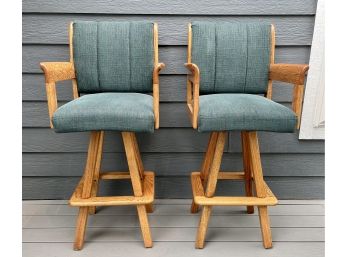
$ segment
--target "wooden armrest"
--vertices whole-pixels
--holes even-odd
[[[75,79],[75,73],[73,64],[69,62],[43,62],[39,64],[45,75],[47,100],[48,104],[49,117],[50,123],[50,127],[53,128],[52,117],[57,108],[57,96],[55,83],[58,81],[73,79]],[[77,89],[76,82],[73,81],[73,86],[74,98],[76,98],[78,93],[77,94]]]
[[[185,67],[191,72],[192,76],[189,76],[190,81],[193,83],[199,83],[200,74],[199,69],[197,65],[193,63],[185,63]]]
[[[153,74],[153,104],[155,119],[155,129],[158,129],[159,127],[159,73],[165,66],[165,64],[163,63],[156,63],[158,64],[154,67]]]
[[[69,62],[43,62],[39,64],[41,65],[40,66],[43,71],[45,75],[46,84],[47,83],[53,83],[58,81],[67,80],[75,78],[75,74],[74,67],[73,63]]]
[[[159,73],[165,66],[165,64],[163,63],[159,63],[154,67],[153,74],[153,84],[159,84]]]
[[[305,76],[309,68],[309,65],[305,64],[271,64],[270,67],[269,76],[270,80],[274,80],[279,81],[291,83],[297,85],[303,85],[304,83]]]
[[[269,73],[270,80],[275,80],[294,84],[292,104],[292,108],[296,115],[298,119],[297,127],[299,130],[301,119],[302,106],[304,91],[304,82],[306,74],[310,66],[306,64],[271,64],[270,67],[270,75]]]
[[[193,128],[195,129],[198,127],[198,123],[199,101],[199,89],[200,77],[200,73],[199,69],[197,65],[193,63],[185,63],[185,67],[191,72],[191,75],[188,75],[187,80],[188,78],[187,85],[187,104],[190,117]]]

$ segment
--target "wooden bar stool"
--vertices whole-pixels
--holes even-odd
[[[80,207],[77,219],[74,249],[79,251],[83,246],[88,214],[95,214],[96,206],[136,205],[145,247],[152,247],[152,240],[147,216],[147,212],[152,212],[152,203],[154,199],[154,172],[144,170],[136,138],[135,132],[154,132],[154,128],[159,129],[159,72],[165,65],[158,62],[158,29],[156,23],[144,22],[91,22],[77,21],[70,24],[69,34],[70,56],[70,62],[45,62],[40,64],[45,74],[50,125],[56,132],[61,133],[87,131],[91,132],[85,171],[70,200],[70,205]],[[129,172],[100,172],[104,135],[104,131],[120,131],[122,136],[129,169]],[[99,179],[131,179],[134,196],[97,196]],[[58,108],[55,82],[64,80],[72,80],[74,100]]]
[[[273,25],[257,23],[244,24],[240,23],[219,23],[195,22],[189,25],[188,42],[188,61],[185,65],[191,73],[187,80],[187,104],[193,128],[201,132],[207,132],[211,133],[205,157],[200,171],[191,173],[193,197],[191,209],[192,214],[198,212],[199,206],[203,206],[196,239],[196,248],[203,248],[209,219],[213,206],[219,205],[224,206],[247,206],[247,213],[254,213],[254,205],[258,208],[264,248],[272,248],[272,239],[267,207],[277,204],[277,199],[264,181],[259,150],[257,131],[292,132],[299,127],[305,75],[309,67],[301,64],[274,64],[275,32]],[[236,172],[226,172],[220,171],[220,167],[226,139],[228,131],[241,131],[241,135],[244,170]],[[276,80],[294,84],[292,111],[286,107],[272,101],[272,80]],[[244,180],[246,196],[230,197],[214,196],[218,179]],[[253,194],[253,184],[256,190]]]

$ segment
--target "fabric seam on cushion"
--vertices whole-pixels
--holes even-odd
[[[101,91],[100,78],[99,74],[100,70],[99,65],[100,65],[99,62],[99,57],[98,59],[99,55],[98,57],[99,53],[98,49],[99,47],[99,24],[101,23],[97,22],[97,33],[96,46],[97,50],[96,48],[97,55],[96,53],[97,63],[97,74],[98,78],[97,79],[98,83],[98,87],[99,91]]]
[[[245,75],[245,80],[244,82],[243,93],[247,92],[246,91],[246,85],[248,73],[248,55],[249,51],[248,50],[249,42],[248,37],[249,39],[249,28],[247,24],[246,27],[246,35],[247,33],[246,38],[246,61],[245,70],[246,68]]]
[[[216,71],[217,55],[217,34],[216,23],[214,24],[214,28],[215,34],[214,32],[215,38],[214,37],[215,53],[215,57],[214,60],[215,58],[214,62],[215,60],[214,67],[214,93],[216,93]]]
[[[132,24],[133,23],[129,22],[128,35],[128,46],[129,56],[128,54],[129,62],[128,66],[129,70],[129,78],[128,83],[129,81],[129,85],[128,87],[129,91],[132,91],[132,66],[131,49],[131,34]]]

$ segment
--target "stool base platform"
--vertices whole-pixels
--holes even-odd
[[[200,176],[200,172],[191,172],[191,178],[193,197],[195,204],[205,206],[207,205],[212,206],[273,206],[279,203],[277,199],[269,188],[265,182],[265,186],[267,191],[267,196],[263,198],[257,197],[250,197],[244,196],[246,197],[238,196],[237,197],[221,196],[205,197],[204,192],[202,181]],[[228,172],[231,177],[233,177],[234,173],[239,174],[239,172]],[[238,178],[230,178],[231,180],[233,179],[237,180]],[[244,178],[239,179],[245,179]]]
[[[71,206],[83,207],[90,206],[114,206],[121,205],[119,206],[130,205],[149,204],[153,203],[154,199],[154,176],[155,178],[154,172],[150,171],[144,171],[144,196],[114,196],[92,197],[85,199],[81,198],[82,191],[84,180],[83,182],[83,177],[80,182],[76,188],[69,202]]]
[[[263,178],[258,141],[256,132],[242,131],[243,162],[244,170],[242,171],[228,172],[220,171],[221,162],[227,135],[227,131],[213,132],[212,131],[200,172],[191,172],[191,178],[193,198],[190,212],[195,213],[199,211],[199,206],[203,206],[196,237],[196,248],[203,248],[208,226],[209,220],[213,206],[247,206],[247,213],[254,213],[254,206],[257,206],[259,213],[259,217],[264,248],[272,248],[272,239],[267,207],[277,204],[277,199],[265,182]],[[244,180],[245,184],[245,192],[246,196],[214,196],[218,179],[223,180]],[[256,193],[253,196],[253,185]]]
[[[151,171],[144,171],[144,169],[135,135],[133,132],[121,132],[122,136],[129,169],[129,172],[100,172],[104,131],[93,131],[91,133],[85,170],[84,174],[76,188],[69,202],[71,206],[79,207],[79,211],[77,219],[74,247],[74,251],[82,249],[84,243],[84,239],[88,215],[95,214],[97,206],[113,206],[132,205],[136,206],[139,218],[140,225],[145,247],[152,247],[152,239],[148,220],[147,216],[147,212],[152,212],[153,208],[152,204],[154,200],[154,182],[155,174]],[[107,180],[112,179],[130,179],[134,194],[130,196],[97,196],[99,183],[101,179]]]

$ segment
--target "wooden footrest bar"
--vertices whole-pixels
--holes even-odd
[[[129,171],[127,172],[111,171],[109,172],[101,172],[99,178],[102,179],[106,180],[115,179],[130,179],[130,175]]]
[[[69,202],[71,206],[87,207],[88,206],[103,206],[126,205],[132,205],[149,204],[154,201],[154,172],[146,171],[144,174],[143,186],[144,186],[144,196],[110,196],[96,197],[92,197],[85,199],[81,197],[83,185],[83,177],[80,182],[76,188]],[[119,177],[126,174],[106,174],[108,175],[106,179],[124,179]],[[117,175],[113,178],[110,178],[114,175]]]
[[[232,206],[262,206],[275,205],[279,202],[265,182],[265,185],[267,194],[265,198],[255,197],[225,197],[221,196],[213,197],[205,197],[204,190],[201,178],[199,172],[193,172],[191,175],[191,180],[194,202],[199,205],[209,205]],[[234,177],[238,177],[242,174],[238,174],[237,176],[233,176],[229,174],[230,179],[239,179],[237,178],[231,178]]]

